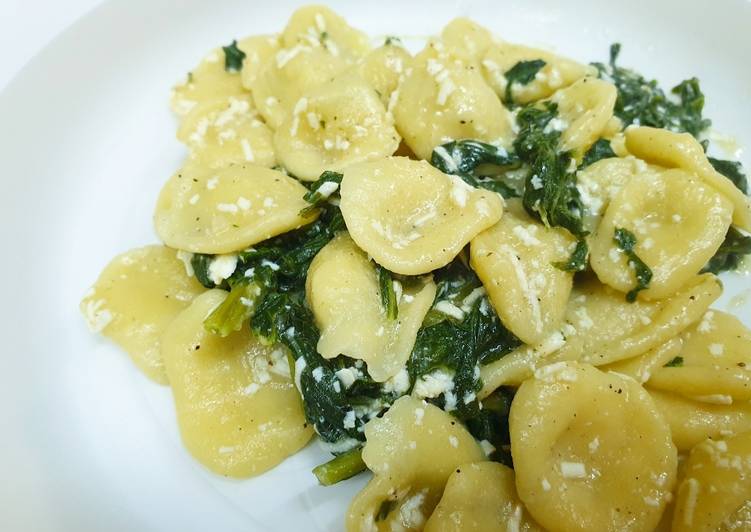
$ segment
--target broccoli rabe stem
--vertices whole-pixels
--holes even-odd
[[[366,469],[366,466],[362,458],[362,447],[359,446],[337,456],[331,460],[316,467],[312,470],[322,486],[329,486],[352,477]]]

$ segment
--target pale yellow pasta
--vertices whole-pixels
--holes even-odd
[[[748,505],[751,500],[751,431],[737,436],[714,440],[709,439],[702,442],[692,450],[684,469],[685,476],[678,489],[672,530],[676,532],[709,532],[731,530],[750,530],[747,526],[750,522]]]
[[[510,468],[495,462],[482,462],[463,466],[452,473],[446,484],[442,498],[424,528],[425,532],[495,532],[501,530],[521,532],[543,532],[534,521],[524,507],[516,492],[514,473]]]
[[[659,167],[648,165],[642,161],[631,156],[624,157],[615,157],[603,159],[594,163],[577,173],[577,186],[586,209],[584,220],[586,230],[593,232],[597,228],[604,213],[613,197],[617,195],[621,188],[639,174],[646,174],[653,176],[663,170]]]
[[[601,281],[624,293],[636,287],[635,269],[630,265],[630,259],[620,248],[614,238],[616,229],[626,229],[636,237],[635,253],[652,270],[652,277],[647,288],[639,292],[638,296],[648,299],[664,298],[676,292],[708,262],[722,243],[731,221],[732,206],[725,197],[686,171],[675,169],[656,174],[639,173],[623,186],[610,203],[596,231],[590,240],[591,251],[590,264]]]
[[[380,264],[393,272],[408,275],[419,275],[439,268],[451,261],[472,238],[498,221],[503,210],[503,201],[499,194],[469,186],[458,177],[444,174],[424,161],[416,161],[403,157],[393,157],[379,161],[347,166],[341,186],[341,211],[353,240]]]
[[[707,438],[718,438],[751,430],[751,402],[736,402],[730,405],[714,404],[689,399],[679,395],[652,389],[649,392],[660,412],[670,426],[673,440],[678,449],[682,451],[690,450],[693,446]]]
[[[449,414],[431,404],[406,396],[397,400],[383,418],[373,418],[365,427],[366,442],[361,456],[374,476],[352,501],[347,512],[346,529],[350,532],[359,532],[364,530],[385,532],[394,530],[415,531],[422,530],[429,516],[441,498],[445,484],[452,472],[464,465],[485,460],[484,452],[466,429]],[[391,510],[384,516],[376,517],[384,507]]]
[[[261,166],[272,167],[276,164],[270,129],[260,120],[257,112],[253,107],[249,97],[242,98],[230,97],[224,100],[214,100],[196,105],[183,120],[177,134],[178,139],[189,147],[191,160],[199,164],[216,167],[221,167],[233,163],[253,163]]]
[[[389,112],[395,103],[398,96],[398,88],[407,71],[411,67],[413,59],[408,51],[393,41],[373,50],[365,56],[357,66],[356,69],[360,76],[375,90],[384,106]]]
[[[670,298],[654,302],[626,302],[622,294],[592,279],[577,284],[571,293],[562,326],[534,346],[522,346],[500,359],[482,367],[483,388],[477,396],[484,397],[502,385],[518,385],[531,375],[540,363],[579,360],[599,366],[637,357],[669,341],[702,316],[708,307],[720,296],[722,289],[719,281],[713,274],[704,274],[691,280],[682,291]]]
[[[189,276],[182,261],[178,259],[175,250],[160,245],[153,245],[131,250],[114,258],[102,272],[97,281],[81,302],[80,308],[91,330],[102,333],[113,340],[127,352],[137,367],[153,380],[163,384],[168,382],[159,348],[161,335],[170,322],[204,289],[193,277]]]
[[[513,101],[519,103],[526,103],[548,97],[557,90],[570,85],[589,74],[593,75],[597,73],[594,68],[542,50],[505,42],[497,42],[488,48],[482,59],[482,70],[486,80],[500,98],[505,98],[507,82],[504,74],[521,61],[529,61],[541,59],[546,63],[531,82],[525,85],[513,84],[511,91]]]
[[[467,18],[461,17],[454,19],[445,26],[441,33],[441,40],[443,44],[453,52],[470,58],[479,63],[490,46],[494,44],[494,39],[491,33],[487,29]]]
[[[213,50],[192,70],[188,74],[185,81],[177,85],[172,89],[170,103],[172,111],[179,117],[185,117],[196,105],[219,100],[225,100],[230,97],[241,98],[247,97],[247,93],[243,87],[240,73],[225,70],[225,54],[221,47]]]
[[[369,375],[380,383],[396,375],[404,366],[411,353],[417,333],[435,298],[436,286],[429,277],[405,285],[394,280],[398,302],[397,319],[388,318],[382,303],[376,267],[363,251],[358,248],[346,233],[340,233],[318,253],[309,267],[306,282],[307,299],[321,333],[317,351],[325,358],[334,358],[340,354],[366,361]]]
[[[640,531],[653,529],[659,521],[675,482],[677,465],[677,451],[671,440],[670,431],[647,393],[632,379],[611,373],[604,373],[591,366],[575,363],[560,363],[540,368],[533,379],[523,382],[512,403],[509,422],[518,494],[533,518],[549,531]]]
[[[464,61],[438,42],[432,40],[425,49],[415,57],[412,69],[400,86],[397,100],[393,110],[397,129],[403,137],[405,142],[420,159],[429,159],[434,148],[452,140],[469,138],[507,146],[511,139],[511,122],[509,113],[485,81],[473,62]]]
[[[679,337],[674,337],[663,344],[651,349],[644,354],[602,366],[602,371],[612,371],[620,374],[629,376],[641,384],[649,380],[653,373],[658,370],[679,355],[683,346],[683,340]]]
[[[156,231],[160,238],[169,246],[197,253],[226,253],[242,250],[258,242],[299,227],[314,220],[318,213],[301,215],[300,210],[310,205],[302,199],[307,190],[298,182],[279,171],[248,164],[231,166],[214,170],[198,166],[187,166],[173,175],[163,188],[158,199],[154,217]]]
[[[518,200],[508,201],[506,211],[499,222],[472,239],[470,250],[471,264],[488,292],[492,304],[504,325],[521,340],[529,344],[537,343],[561,325],[566,309],[566,304],[573,284],[573,274],[554,267],[554,262],[566,262],[576,242],[571,234],[560,228],[550,228],[534,221],[526,212]]]
[[[179,426],[184,444],[195,458],[214,472],[231,477],[255,476],[273,467],[302,448],[314,433],[306,422],[299,396],[290,377],[286,352],[280,347],[265,346],[245,328],[225,338],[206,332],[202,321],[226,298],[227,292],[213,289],[200,296],[170,324],[163,336],[161,349],[173,393]]]
[[[383,158],[394,153],[399,146],[400,138],[375,90],[354,72],[347,72],[327,82],[301,97],[296,103],[293,110],[275,132],[274,143],[279,160],[290,173],[303,180],[314,181],[326,170],[339,170],[354,163]]]
[[[250,91],[263,68],[268,62],[272,61],[281,46],[278,35],[256,35],[240,40],[236,46],[246,54],[243,60],[241,75],[241,81],[244,88]]]
[[[299,8],[291,16],[281,35],[281,39],[284,47],[289,48],[300,46],[322,47],[334,56],[341,56],[347,58],[355,58],[364,56],[370,49],[369,39],[366,34],[349,26],[345,20],[326,6],[318,5],[312,5]]]
[[[683,347],[680,353],[680,366],[661,367],[654,371],[648,383],[649,387],[673,392],[705,402],[718,402],[722,404],[751,400],[751,333],[735,316],[716,310],[709,310],[702,319],[683,333]]]
[[[561,150],[573,150],[578,153],[582,153],[599,138],[603,136],[613,117],[613,111],[617,96],[617,90],[613,84],[593,77],[586,77],[557,92],[550,99],[558,105],[558,125],[563,128],[561,136]]]
[[[688,133],[677,133],[662,129],[647,127],[631,127],[626,130],[625,136],[627,149],[636,156],[655,164],[670,168],[679,168],[694,173],[708,185],[714,188],[731,202],[733,206],[733,223],[746,231],[751,231],[751,199],[736,187],[732,181],[715,170],[712,166],[698,141]]]
[[[348,64],[345,60],[332,54],[324,48],[300,45],[290,49],[286,48],[278,50],[272,58],[264,63],[256,77],[249,85],[255,105],[269,127],[277,129],[293,110],[295,105],[304,94],[324,83],[345,70]]]

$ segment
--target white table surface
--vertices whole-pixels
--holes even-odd
[[[105,0],[0,0],[0,92],[23,67],[41,50],[61,32],[83,15]]]

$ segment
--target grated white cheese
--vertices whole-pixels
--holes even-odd
[[[688,492],[683,510],[683,521],[685,525],[690,526],[693,524],[693,519],[700,488],[700,484],[698,480],[694,478],[690,478],[686,480],[688,487]]]
[[[448,437],[449,443],[452,447],[457,448],[459,443],[458,440],[455,435],[451,435]]]
[[[350,429],[355,427],[356,416],[354,410],[349,410],[345,415],[343,421],[343,427],[346,429]]]
[[[461,321],[464,317],[464,312],[458,307],[449,301],[447,300],[443,300],[436,303],[433,308],[437,311],[454,318]]]
[[[220,285],[222,281],[230,277],[234,272],[237,266],[238,257],[234,254],[217,255],[209,264],[208,271],[209,279],[216,285]]]
[[[711,355],[715,357],[719,357],[723,355],[724,351],[724,345],[722,344],[717,343],[713,343],[709,345],[709,351]]]
[[[400,515],[401,524],[408,529],[422,529],[426,519],[421,509],[422,505],[424,504],[427,491],[427,489],[424,489],[412,496],[403,503],[399,511]]]
[[[572,462],[562,461],[560,464],[560,470],[563,477],[569,479],[585,478],[587,476],[586,469],[585,465],[580,462]]]
[[[415,418],[415,425],[422,425],[422,423],[424,416],[425,412],[423,408],[418,408],[414,410]]]

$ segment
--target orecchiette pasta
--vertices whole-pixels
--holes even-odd
[[[559,115],[563,129],[561,137],[562,148],[568,150],[574,150],[582,153],[601,136],[602,136],[613,116],[613,111],[617,96],[617,90],[613,84],[591,77],[585,77],[571,85],[554,93],[551,100],[557,104]]]
[[[302,96],[274,134],[274,142],[279,159],[290,173],[303,180],[316,180],[324,170],[339,170],[353,163],[383,158],[394,153],[399,145],[400,139],[375,91],[359,75],[350,72],[337,77]]]
[[[208,166],[220,167],[233,163],[253,163],[261,166],[272,167],[276,164],[271,131],[259,118],[249,98],[231,97],[225,100],[216,100],[196,105],[184,119],[177,134],[178,139],[187,145],[191,151],[191,161]]]
[[[600,371],[591,366],[574,363],[559,363],[539,368],[534,378],[524,382],[513,399],[509,421],[518,494],[535,520],[551,531],[595,530],[602,531],[651,530],[658,522],[671,493],[676,476],[677,454],[667,426],[647,393],[630,378]]]
[[[674,169],[654,175],[645,173],[636,174],[621,189],[611,201],[600,224],[591,240],[591,265],[601,281],[623,292],[627,292],[635,287],[635,267],[615,239],[616,231],[624,228],[636,236],[635,253],[653,272],[648,287],[638,295],[650,299],[664,298],[674,293],[701,269],[714,254],[722,243],[731,221],[732,206],[722,195],[685,171]],[[679,230],[682,238],[674,237]]]
[[[173,247],[193,252],[208,253],[227,253],[243,249],[253,244],[301,226],[315,219],[316,214],[301,215],[300,211],[309,204],[302,199],[307,190],[298,182],[278,171],[248,164],[244,165],[233,165],[215,170],[187,166],[171,177],[160,193],[154,217],[157,232],[164,242]]]
[[[572,289],[573,274],[556,268],[553,263],[566,261],[576,242],[571,234],[559,228],[549,228],[534,221],[523,209],[519,202],[509,200],[506,211],[499,222],[472,239],[470,248],[471,264],[487,290],[491,301],[505,326],[524,342],[531,344],[539,342],[560,325],[566,310],[566,302]]]
[[[514,102],[525,103],[550,96],[557,90],[568,86],[588,74],[594,74],[593,68],[542,50],[505,42],[499,42],[489,46],[482,60],[482,70],[487,81],[500,98],[505,96],[507,81],[504,74],[521,61],[544,60],[545,64],[530,83],[522,86],[514,85],[510,91]]]
[[[678,449],[682,451],[690,450],[693,446],[707,438],[718,438],[751,430],[751,402],[738,402],[728,405],[707,403],[690,399],[674,394],[657,390],[650,390],[650,394],[660,412],[670,426],[673,440]]]
[[[333,358],[341,354],[366,361],[369,375],[375,380],[382,382],[396,375],[401,369],[409,357],[419,328],[435,297],[436,286],[429,278],[408,284],[397,283],[398,311],[396,319],[388,319],[382,303],[376,267],[346,234],[340,234],[317,254],[308,271],[306,286],[307,297],[321,331],[318,350],[325,358]]]
[[[698,141],[688,133],[675,133],[667,130],[647,127],[631,127],[626,130],[625,135],[627,149],[636,156],[655,164],[670,168],[680,168],[686,171],[694,173],[708,185],[715,189],[729,200],[733,206],[733,223],[746,231],[751,231],[751,199],[738,189],[731,180],[715,170],[709,162],[705,153]]]
[[[510,530],[520,532],[541,532],[542,530],[534,521],[524,507],[516,492],[514,473],[509,467],[493,462],[485,462],[462,466],[452,473],[447,482],[442,499],[425,525],[425,532],[495,532],[501,530]]]
[[[412,64],[413,58],[406,49],[394,43],[388,43],[373,50],[365,56],[357,66],[357,72],[376,92],[387,111],[391,111],[398,97],[398,88]]]
[[[673,531],[678,532],[748,530],[749,520],[749,501],[751,501],[751,431],[731,438],[714,440],[708,439],[698,445],[692,450],[684,469],[684,478],[679,488],[673,520]]]
[[[701,320],[683,333],[683,347],[680,353],[680,365],[656,368],[648,382],[649,387],[673,392],[702,401],[728,404],[734,401],[751,401],[751,332],[734,316],[715,310],[709,310]]]
[[[161,348],[173,393],[182,438],[189,451],[202,463],[215,472],[232,477],[254,476],[268,470],[304,446],[313,434],[312,428],[306,423],[298,396],[290,377],[287,356],[283,348],[263,345],[245,329],[226,338],[221,338],[206,331],[202,323],[206,316],[226,298],[226,291],[212,290],[200,296],[170,324],[164,335]]]
[[[187,274],[183,263],[177,258],[175,250],[163,246],[155,245],[135,249],[118,256],[110,262],[100,275],[98,280],[81,302],[81,309],[91,329],[110,337],[128,353],[135,364],[150,378],[160,383],[166,383],[167,379],[159,349],[161,335],[174,317],[189,305],[193,298],[203,290],[196,280]]]
[[[432,271],[449,263],[476,234],[499,221],[503,208],[503,200],[498,194],[485,190],[473,188],[457,177],[444,174],[423,161],[415,161],[402,157],[393,157],[379,161],[359,164],[346,168],[341,186],[341,210],[353,240],[380,264],[393,272],[408,275],[418,275]]]
[[[448,478],[458,467],[485,460],[484,452],[462,425],[436,406],[406,396],[397,400],[383,418],[372,419],[365,427],[366,442],[362,455],[364,461],[375,476],[353,500],[348,510],[346,524],[347,530],[351,532],[361,531],[422,530],[428,517],[439,501]]]
[[[397,129],[403,137],[405,142],[420,159],[429,159],[434,148],[451,140],[469,138],[505,145],[509,143],[511,132],[511,121],[508,113],[472,62],[463,61],[439,42],[432,42],[415,58],[412,69],[400,86],[397,101],[393,111]]]

